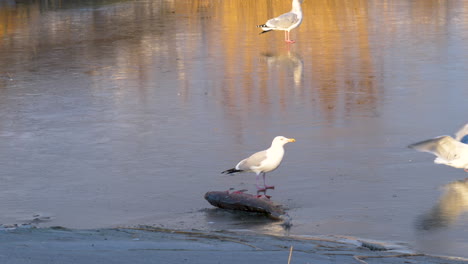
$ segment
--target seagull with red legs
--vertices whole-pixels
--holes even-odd
[[[298,27],[302,22],[303,16],[302,11],[301,4],[304,0],[292,0],[292,8],[290,12],[286,13],[274,18],[268,20],[265,24],[259,25],[256,27],[260,27],[263,31],[259,34],[262,34],[274,30],[281,30],[285,31],[285,41],[288,43],[295,43],[295,41],[290,39],[290,31],[293,29]]]
[[[266,185],[265,180],[266,173],[273,171],[280,165],[284,155],[284,145],[290,142],[295,142],[295,139],[291,138],[287,138],[282,136],[278,136],[273,139],[271,146],[268,149],[255,153],[249,157],[240,161],[234,168],[226,170],[221,173],[226,174],[231,174],[241,172],[252,172],[256,173],[256,184],[258,192],[265,191],[268,189],[274,189],[274,186],[270,186]],[[259,184],[259,176],[262,175],[263,181],[263,188]]]

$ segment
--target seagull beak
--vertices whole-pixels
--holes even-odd
[[[293,142],[297,141],[293,138],[289,139],[289,142]]]

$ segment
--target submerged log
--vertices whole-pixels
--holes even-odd
[[[229,193],[229,191],[212,191],[206,193],[204,197],[209,203],[216,207],[225,209],[245,211],[261,213],[266,215],[273,219],[278,220],[284,220],[287,215],[284,210],[282,206],[273,202],[263,195],[264,196],[259,197],[256,195],[248,194],[240,191],[234,192]]]

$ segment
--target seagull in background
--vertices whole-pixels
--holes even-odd
[[[431,139],[409,145],[408,147],[422,152],[428,152],[433,154],[437,156],[433,163],[442,164],[456,168],[462,168],[468,173],[468,124],[466,124],[455,134],[455,138],[448,136],[441,136]]]
[[[265,24],[256,26],[262,28],[263,31],[259,34],[262,34],[274,30],[281,30],[285,31],[285,41],[288,43],[295,43],[295,41],[290,39],[290,30],[297,28],[301,24],[303,17],[301,6],[302,0],[292,0],[292,8],[290,12],[281,15],[275,18],[269,19]]]
[[[270,186],[266,185],[265,180],[265,176],[267,172],[274,171],[280,164],[283,158],[284,154],[284,145],[290,142],[295,142],[295,139],[291,138],[287,138],[282,136],[278,136],[273,139],[271,146],[267,149],[256,153],[247,158],[240,161],[234,168],[226,170],[221,173],[226,174],[231,174],[239,172],[252,172],[256,173],[256,185],[258,191],[264,191],[268,189],[274,189],[274,186]],[[260,173],[262,174],[263,180],[263,187],[260,187],[258,182]]]

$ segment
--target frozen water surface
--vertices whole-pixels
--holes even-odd
[[[0,1],[0,224],[35,222],[42,226],[63,226],[75,228],[150,225],[178,228],[243,229],[280,234],[285,233],[278,224],[267,220],[214,210],[203,198],[205,192],[233,188],[255,190],[253,174],[227,176],[219,174],[253,152],[268,147],[273,137],[279,135],[297,138],[297,143],[288,144],[282,167],[266,176],[277,188],[268,193],[276,201],[287,205],[294,224],[289,233],[302,235],[335,234],[406,242],[425,252],[468,257],[467,175],[464,171],[431,163],[434,157],[405,148],[408,144],[442,134],[452,134],[468,120],[468,1],[402,0],[304,1],[304,22],[291,33],[297,43],[289,46],[284,43],[282,31],[260,35],[255,26],[290,9],[290,2],[277,0],[247,1],[8,1]]]

